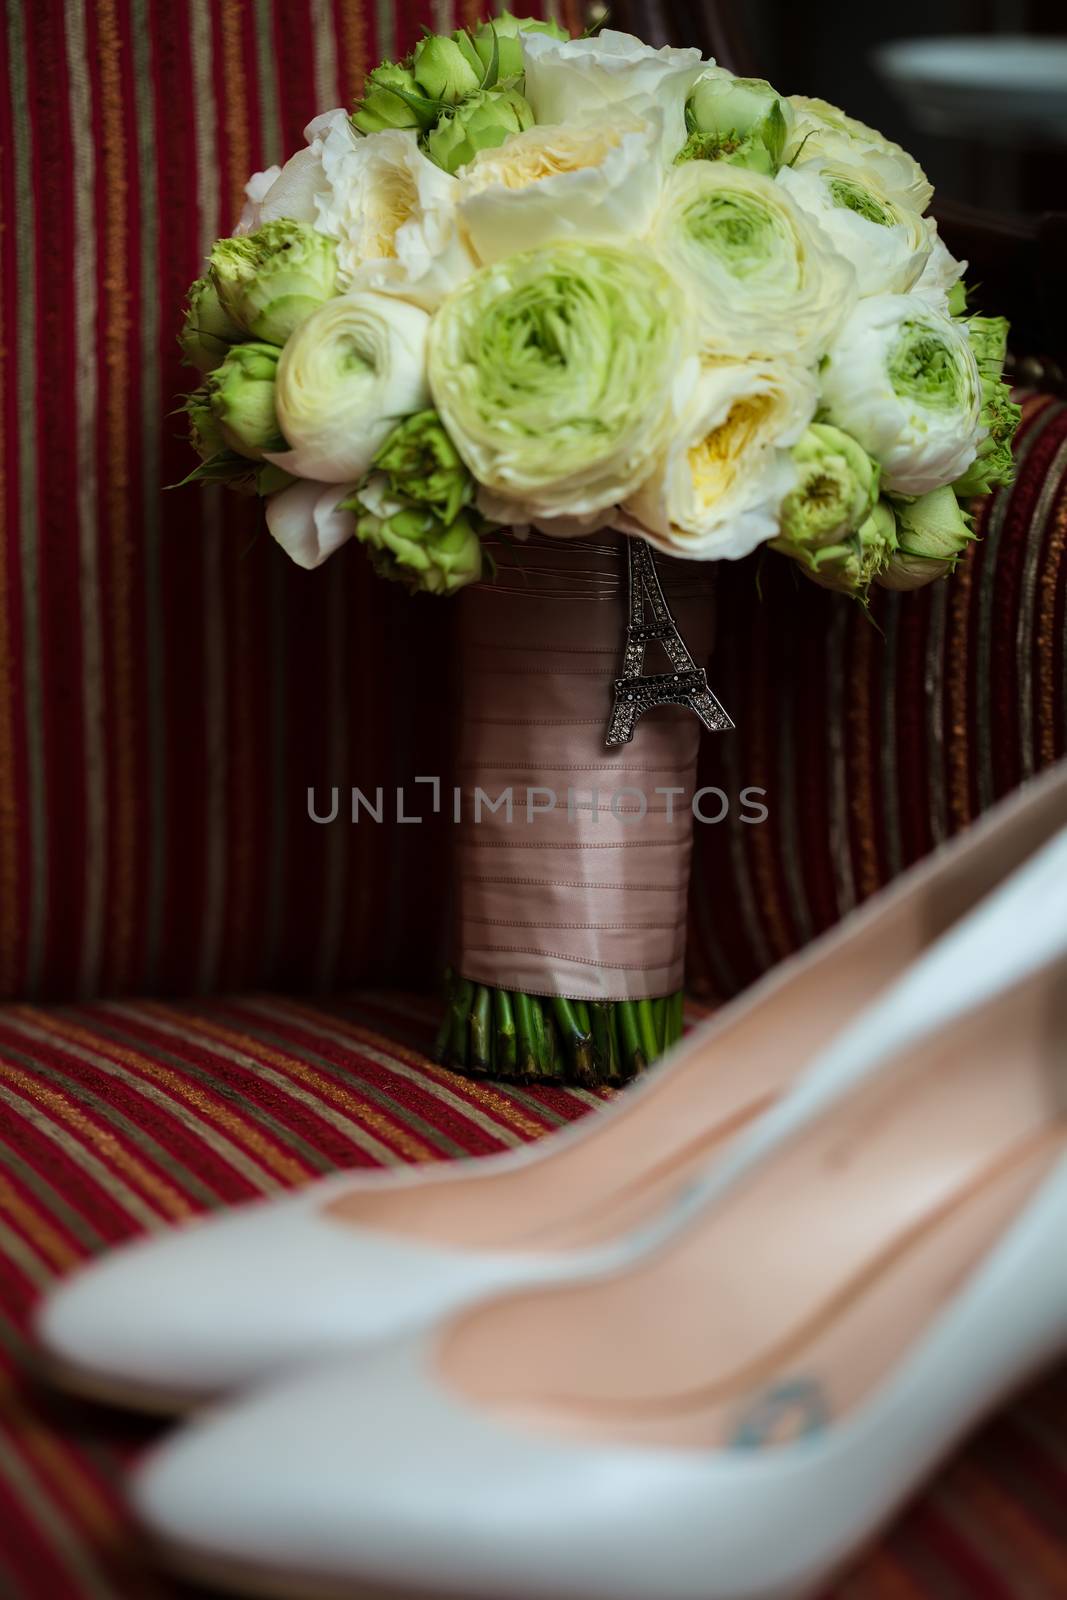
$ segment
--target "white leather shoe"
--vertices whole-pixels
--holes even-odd
[[[36,1328],[49,1373],[71,1388],[118,1403],[169,1411],[418,1326],[490,1291],[566,1278],[592,1268],[628,1234],[644,1225],[747,1126],[787,1091],[817,1052],[923,949],[1050,836],[1067,811],[1067,763],[1018,793],[697,1030],[655,1071],[602,1112],[538,1144],[476,1162],[336,1176],[282,1198],[256,1202],[119,1249],[77,1273],[43,1303]]]
[[[202,1418],[156,1451],[132,1482],[136,1508],[172,1564],[188,1575],[253,1594],[536,1600],[789,1600],[815,1592],[895,1510],[960,1435],[1067,1346],[1067,834],[930,954],[813,1073],[806,1090],[780,1105],[666,1219],[659,1242],[604,1278],[499,1297],[358,1361],[334,1362]]]

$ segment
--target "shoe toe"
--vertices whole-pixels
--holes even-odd
[[[291,1366],[328,1357],[398,1331],[463,1295],[467,1276],[480,1264],[333,1222],[305,1204],[276,1202],[248,1207],[118,1249],[74,1275],[42,1304],[35,1327],[47,1363],[62,1382],[101,1398],[168,1409],[273,1376]]]

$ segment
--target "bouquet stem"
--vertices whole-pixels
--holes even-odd
[[[449,973],[445,1013],[435,1046],[435,1059],[452,1070],[514,1082],[566,1082],[588,1087],[626,1084],[682,1037],[683,993],[638,1001],[597,1001],[586,1004],[557,997],[534,996],[476,984]]]

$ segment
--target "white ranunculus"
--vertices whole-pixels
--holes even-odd
[[[399,419],[430,405],[426,371],[426,347],[430,318],[424,310],[401,299],[369,290],[333,298],[304,320],[287,341],[278,364],[275,397],[278,422],[291,449],[268,456],[277,465],[299,477],[345,484],[360,478]]]
[[[853,436],[883,467],[883,486],[903,494],[921,495],[956,480],[972,462],[985,431],[981,420],[982,394],[980,373],[965,330],[914,295],[871,296],[860,301],[837,339],[821,377],[823,398],[830,420]]]
[[[930,251],[921,274],[913,287],[913,293],[944,314],[948,314],[950,292],[962,277],[967,267],[967,262],[956,259],[941,240],[934,218],[924,219],[930,246]]]
[[[810,373],[788,363],[715,361],[704,366],[678,418],[664,454],[653,474],[624,505],[622,527],[642,533],[649,541],[671,554],[697,559],[740,559],[777,533],[780,504],[797,479],[797,468],[789,452],[815,414],[818,393]]]
[[[876,172],[884,189],[902,204],[922,214],[930,203],[933,189],[921,167],[909,153],[875,129],[849,116],[838,107],[820,99],[795,95],[788,97],[794,117],[785,152],[785,161],[826,159],[859,162]]]
[[[354,135],[346,118],[344,124],[331,127],[322,143],[322,161],[327,187],[317,195],[316,229],[337,240],[339,280],[343,287],[370,287],[400,294],[431,310],[473,270],[474,264],[457,228],[458,180],[427,159],[419,148],[414,129],[388,129],[362,136]]]
[[[267,526],[272,535],[297,565],[309,570],[318,566],[355,533],[355,518],[353,512],[339,509],[339,502],[355,490],[356,485],[302,481],[268,496],[265,505]]]
[[[875,166],[819,157],[781,168],[776,178],[802,209],[813,218],[838,252],[854,265],[860,295],[907,291],[917,282],[930,254],[930,239],[922,215],[898,202],[886,189]]]
[[[832,342],[856,298],[855,272],[781,185],[766,176],[720,161],[693,160],[674,169],[668,176],[650,237],[652,246],[684,290],[704,352],[728,357],[787,357],[805,364],[818,360]]]
[[[617,242],[643,234],[659,201],[664,171],[656,156],[662,140],[662,118],[653,107],[639,119],[622,106],[607,116],[599,116],[580,124],[537,126],[512,136],[500,148],[482,150],[461,174],[459,213],[471,245],[482,262],[488,263],[566,236]]]
[[[521,39],[525,70],[525,95],[533,109],[538,124],[561,125],[604,113],[626,102],[655,103],[664,116],[663,151],[665,160],[671,161],[686,139],[684,108],[691,87],[705,66],[697,49],[651,48],[632,35],[605,28],[596,37],[562,41],[545,34],[524,32]]]

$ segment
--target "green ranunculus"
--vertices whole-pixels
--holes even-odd
[[[682,161],[693,159],[724,160],[773,177],[780,167],[788,129],[789,106],[766,81],[715,73],[697,81],[686,105],[686,126],[689,137],[676,159]]]
[[[865,602],[872,582],[878,580],[892,559],[896,544],[896,518],[892,507],[884,498],[875,503],[869,514],[856,531],[848,535],[838,544],[822,547],[814,564],[804,564],[802,568],[811,579],[822,587],[850,595]]]
[[[387,475],[393,493],[431,508],[446,525],[454,522],[462,509],[473,502],[475,491],[474,479],[461,458],[435,410],[425,410],[406,418],[389,436],[375,458],[375,467]]]
[[[995,383],[1000,381],[1006,357],[1009,326],[1007,319],[1002,317],[991,318],[975,316],[968,319],[965,324],[967,335],[978,364],[982,379]]]
[[[484,74],[480,68],[471,64],[463,50],[453,37],[430,34],[421,39],[415,48],[412,60],[412,71],[421,93],[430,99],[453,105],[479,89]]]
[[[337,293],[336,243],[307,224],[283,218],[268,222],[248,235],[218,240],[211,253],[209,265],[210,276],[224,311],[253,337],[281,347],[300,322]]]
[[[286,442],[278,424],[275,408],[275,384],[279,352],[274,345],[258,342],[246,342],[232,347],[222,365],[211,374],[205,387],[226,448],[254,460],[262,459],[265,452],[285,450]]]
[[[209,373],[223,361],[231,344],[245,338],[244,330],[225,312],[213,283],[205,276],[194,281],[188,292],[188,304],[184,325],[179,339],[185,363],[204,373]]]
[[[1010,387],[1001,378],[1007,350],[1008,324],[1005,318],[972,317],[965,324],[967,335],[978,364],[982,390],[982,423],[987,432],[979,444],[975,459],[953,485],[956,495],[966,498],[991,492],[994,488],[1010,484],[1014,480],[1015,470],[1012,446],[1021,416],[1021,408],[1012,398]]]
[[[683,306],[678,288],[651,254],[570,239],[506,258],[473,274],[437,310],[430,328],[429,379],[434,402],[452,441],[481,485],[509,502],[509,520],[583,514],[623,502],[650,473],[674,427],[670,397],[683,354]]]
[[[188,418],[190,442],[202,461],[209,461],[227,448],[220,425],[212,407],[210,390],[205,385],[188,396],[183,407]]]
[[[865,522],[877,500],[880,472],[878,465],[854,439],[831,424],[812,424],[791,451],[799,475],[797,484],[784,498],[780,512],[780,533],[773,547],[817,571],[826,551],[835,551]],[[838,560],[836,553],[828,559]]]
[[[419,128],[423,125],[416,113],[402,96],[407,95],[418,97],[422,92],[411,70],[404,65],[385,62],[367,75],[363,95],[351,120],[356,129],[366,134],[393,128]]]
[[[504,87],[476,92],[457,105],[453,111],[444,114],[424,139],[426,154],[444,171],[453,174],[472,160],[479,150],[499,147],[511,135],[533,127],[535,118],[528,102],[517,89]]]
[[[876,576],[880,586],[895,590],[910,590],[924,586],[952,570],[962,552],[974,537],[969,516],[961,507],[952,488],[946,486],[932,491],[913,500],[899,500],[894,503],[897,520],[897,547],[886,567]]]
[[[523,76],[524,68],[521,41],[522,33],[543,33],[560,40],[569,39],[568,32],[553,21],[541,21],[531,18],[519,18],[504,10],[497,18],[482,23],[470,32],[459,30],[453,36],[472,66],[483,75],[492,65],[494,32],[496,36],[498,55],[498,81],[505,81]]]
[[[341,505],[355,514],[357,538],[364,544],[378,575],[404,583],[409,589],[436,594],[450,594],[480,578],[484,559],[474,515],[463,510],[450,522],[443,521],[430,506],[394,492],[386,474],[374,470]]]

